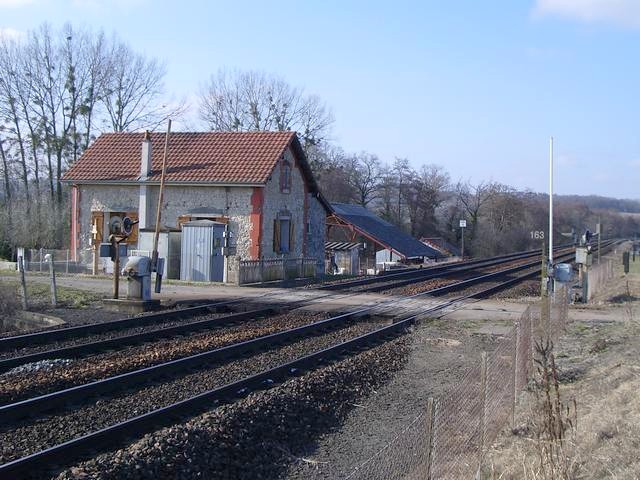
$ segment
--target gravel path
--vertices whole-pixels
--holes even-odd
[[[175,338],[158,340],[140,345],[135,345],[112,351],[83,358],[75,361],[70,365],[53,366],[45,370],[0,375],[0,404],[10,403],[92,381],[150,366],[265,335],[311,323],[327,318],[327,313],[290,312],[288,313],[237,324],[226,328],[203,332]]]
[[[365,333],[380,325],[376,322],[355,322],[348,326],[322,335],[304,339],[282,347],[275,347],[271,350],[213,368],[203,368],[188,374],[161,380],[157,383],[117,393],[108,399],[101,398],[94,403],[57,415],[53,415],[33,420],[27,419],[0,431],[0,463],[4,463],[112,424],[192,396],[295,359],[299,357]]]
[[[330,431],[307,443],[305,449],[298,454],[308,461],[291,463],[287,472],[278,478],[290,480],[329,480],[344,479],[391,442],[421,413],[425,411],[428,397],[442,397],[454,385],[464,377],[469,367],[478,363],[482,350],[491,351],[502,341],[500,336],[476,335],[462,323],[437,320],[421,322],[407,338],[407,361],[388,383],[358,402],[358,408],[353,409],[338,430]],[[402,441],[377,458],[351,480],[387,480],[386,473],[393,472],[395,478],[419,478],[402,475],[402,468],[406,466]]]
[[[195,417],[183,424],[161,429],[122,449],[102,455],[59,473],[58,480],[85,479],[174,479],[178,480],[195,478],[252,480],[281,478],[290,463],[301,461],[302,447],[322,433],[334,431],[361,399],[381,386],[406,360],[405,336],[349,358],[290,380],[269,390],[253,393],[246,398]]]

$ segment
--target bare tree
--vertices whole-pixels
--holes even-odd
[[[392,170],[396,177],[397,210],[397,223],[402,226],[403,220],[402,210],[403,196],[403,191],[408,178],[414,174],[413,173],[407,158],[400,158],[396,157],[392,166]]]
[[[9,204],[11,201],[11,186],[9,166],[8,159],[4,149],[3,142],[2,138],[0,138],[0,158],[2,162],[3,175],[4,185],[4,196],[5,204]]]
[[[120,43],[114,46],[113,51],[109,53],[108,76],[108,81],[105,92],[101,99],[107,111],[112,130],[116,132],[144,129],[152,129],[163,123],[169,118],[174,118],[182,114],[185,108],[183,102],[173,106],[163,103],[163,80],[166,73],[166,68],[155,59],[147,59],[143,55],[135,53],[126,44]]]
[[[447,172],[439,166],[433,165],[423,165],[418,173],[412,170],[408,171],[406,185],[402,193],[404,199],[407,206],[410,224],[410,233],[414,236],[420,236],[427,233],[433,234],[436,228],[436,223],[435,212],[442,202],[444,193],[449,186],[449,176]]]
[[[213,131],[283,131],[294,130],[299,132],[305,150],[326,140],[333,120],[331,112],[317,96],[304,94],[302,90],[291,86],[281,78],[260,72],[252,71],[243,72],[239,71],[229,72],[222,70],[212,76],[200,95],[200,115]]]
[[[470,221],[471,225],[470,232],[472,239],[475,234],[483,207],[487,205],[496,193],[498,189],[494,182],[481,182],[475,185],[469,182],[458,182],[455,189],[457,194],[458,199]]]
[[[364,207],[377,198],[378,194],[381,167],[380,162],[377,156],[362,151],[361,153],[345,158],[345,166],[347,170],[347,183],[352,187],[355,202]]]
[[[24,137],[18,99],[18,70],[16,65],[20,56],[17,43],[10,39],[0,36],[0,129],[10,135],[7,144],[16,148],[18,152],[21,179],[28,205],[29,205],[29,171],[27,155],[25,145],[26,141]]]

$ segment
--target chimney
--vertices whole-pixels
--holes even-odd
[[[152,169],[152,165],[151,161],[152,155],[152,149],[150,137],[150,132],[147,130],[144,135],[141,152],[141,171],[140,180],[146,180],[150,174]]]
[[[144,182],[147,180],[152,170],[152,165],[151,161],[152,155],[152,148],[149,131],[146,131],[143,139],[141,151],[141,164],[139,194],[139,209],[138,213],[139,225],[139,229],[144,229],[149,227],[148,210],[149,206],[147,186]]]

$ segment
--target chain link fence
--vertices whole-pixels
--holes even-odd
[[[568,320],[568,290],[562,286],[550,297],[543,298],[538,305],[529,306],[508,333],[492,352],[483,352],[479,364],[469,369],[461,380],[440,398],[430,398],[409,424],[383,448],[352,471],[346,478],[352,480],[473,479],[481,471],[485,454],[506,424],[514,422],[515,407],[520,393],[526,386],[534,370],[534,343],[543,339],[555,340],[565,330]]]

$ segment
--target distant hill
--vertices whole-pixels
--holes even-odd
[[[624,213],[640,213],[640,200],[622,199],[592,195],[585,196],[577,195],[558,195],[556,200],[581,203],[594,210],[609,210]]]

